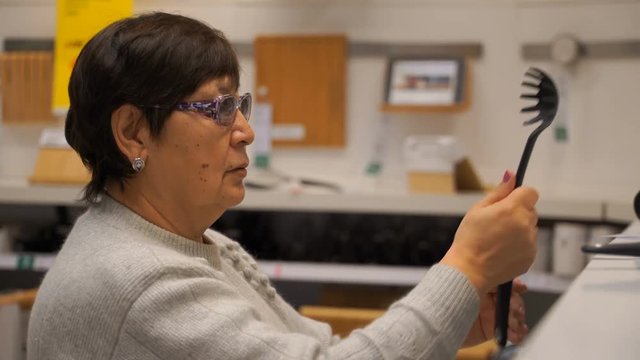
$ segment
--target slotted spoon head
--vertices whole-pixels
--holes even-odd
[[[526,80],[521,83],[525,87],[536,90],[536,92],[523,94],[520,97],[524,99],[530,99],[537,100],[537,104],[522,108],[521,112],[525,113],[534,112],[539,112],[536,116],[524,122],[523,125],[530,125],[541,121],[543,125],[548,126],[553,120],[557,112],[558,106],[558,94],[556,86],[550,77],[540,69],[532,67],[525,73]]]

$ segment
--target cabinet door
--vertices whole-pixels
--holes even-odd
[[[51,101],[53,58],[51,52],[26,52],[19,51],[13,52],[0,53],[0,92],[2,96],[2,120],[6,123],[19,123],[53,121]]]
[[[278,146],[310,146],[343,147],[345,142],[345,63],[347,46],[346,37],[339,35],[312,36],[260,36],[255,41],[256,81],[256,100],[270,103],[273,107],[273,145]]]

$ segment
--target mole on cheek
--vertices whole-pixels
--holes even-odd
[[[202,169],[205,169],[209,167],[209,164],[205,163],[201,165]]]

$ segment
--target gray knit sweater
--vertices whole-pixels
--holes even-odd
[[[452,359],[478,313],[479,299],[474,289],[462,274],[444,265],[433,266],[421,282],[406,296],[391,306],[385,315],[368,326],[343,339],[333,336],[328,325],[301,316],[276,293],[266,276],[257,270],[256,262],[235,242],[209,229],[205,234],[208,243],[201,244],[168,232],[148,222],[112,199],[106,197],[79,218],[41,286],[30,318],[27,350],[29,359],[368,359]]]

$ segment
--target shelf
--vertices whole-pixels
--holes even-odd
[[[636,215],[634,211],[632,202],[630,200],[628,203],[616,202],[607,203],[605,211],[606,211],[605,216],[607,220],[617,222],[630,223],[637,219]]]
[[[11,254],[0,254],[0,270],[24,270],[47,271],[54,263],[56,255],[54,254],[39,254],[31,253],[17,254],[13,253]]]
[[[274,281],[292,281],[324,283],[358,284],[404,286],[415,286],[425,274],[428,269],[419,267],[344,264],[309,263],[301,262],[266,261],[258,261],[258,267]],[[52,254],[0,254],[0,270],[24,270],[47,271],[53,264],[56,256]],[[553,293],[562,293],[571,283],[572,279],[555,276],[551,274],[531,272],[523,275],[522,279],[531,291],[537,291]]]
[[[451,216],[463,216],[484,195],[479,193],[473,194],[438,195],[399,193],[386,193],[294,194],[283,191],[270,191],[248,190],[244,202],[233,209],[242,210],[293,211],[352,213],[370,213]],[[82,187],[77,185],[33,185],[22,179],[0,179],[0,204],[82,206],[78,201],[81,196]],[[604,221],[603,203],[599,201],[577,200],[563,199],[565,200],[541,199],[537,207],[538,213],[541,218],[589,221]]]
[[[72,206],[79,206],[83,205],[77,201],[81,196],[82,187],[77,185],[71,185],[67,186],[61,185],[33,185],[24,179],[5,179],[0,179],[0,204],[33,205],[49,205]]]
[[[461,216],[475,203],[481,199],[482,195],[420,195],[398,194],[292,194],[285,192],[270,192],[250,191],[243,202],[235,209],[258,210],[293,211],[319,211],[345,213],[371,213]]]
[[[585,221],[605,221],[604,212],[604,207],[606,204],[601,201],[593,200],[556,199],[549,199],[541,198],[536,206],[536,209],[540,218]]]
[[[380,285],[413,286],[417,284],[427,271],[426,268],[399,266],[362,265],[350,264],[335,264],[292,262],[266,261],[258,261],[259,268],[273,280],[296,281],[327,283],[375,284]]]
[[[380,109],[383,113],[390,114],[447,114],[463,112],[468,110],[470,106],[468,102],[459,103],[450,105],[417,106],[407,105],[397,105],[385,104],[381,105]]]
[[[369,265],[310,263],[294,262],[259,261],[259,268],[273,280],[314,282],[325,283],[367,284],[404,286],[416,286],[428,269],[417,267]],[[572,278],[560,277],[552,274],[535,272],[530,272],[520,277],[528,287],[530,291],[536,291],[552,293],[562,293],[567,289],[573,280]]]

